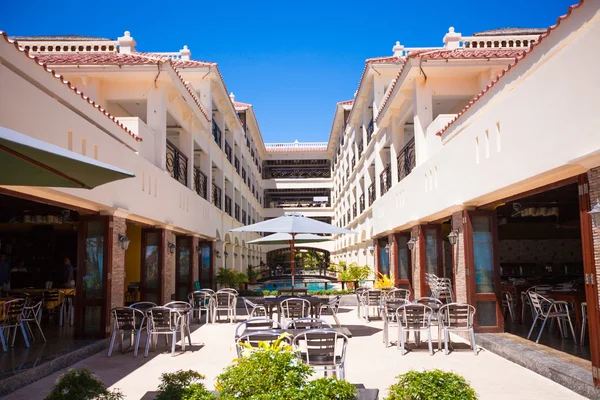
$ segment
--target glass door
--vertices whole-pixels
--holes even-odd
[[[142,252],[141,259],[142,263],[141,274],[141,297],[142,301],[146,301],[153,302],[160,305],[162,296],[162,289],[161,291],[162,281],[161,276],[162,268],[163,250],[161,245],[163,236],[163,231],[159,229],[144,229],[142,233]]]
[[[81,218],[78,242],[79,247],[78,256],[76,292],[76,305],[77,335],[83,337],[103,338],[106,334],[109,308],[109,302],[107,290],[108,286],[108,242],[107,237],[112,237],[109,233],[109,216],[85,216]]]
[[[504,321],[501,310],[500,291],[500,271],[498,257],[498,232],[496,215],[495,211],[465,211],[467,223],[465,227],[465,257],[468,276],[467,289],[468,303],[476,307],[475,323],[476,331],[490,333],[504,331],[503,325]]]
[[[198,255],[199,271],[199,279],[201,288],[213,288],[213,279],[212,256],[212,242],[200,242],[199,245]]]
[[[439,277],[443,277],[443,265],[441,231],[441,225],[422,225],[420,231],[420,235],[419,239],[422,244],[419,248],[420,249],[421,295],[424,296],[431,296],[431,291],[429,285],[425,283],[426,281],[426,273],[435,275]]]
[[[388,241],[385,239],[380,239],[377,246],[378,252],[378,271],[383,275],[390,277],[389,254],[389,248],[386,249],[386,245],[388,245]]]
[[[187,301],[187,296],[193,289],[192,285],[191,254],[192,254],[191,249],[192,240],[190,237],[182,236],[178,236],[176,240],[176,277],[175,281],[176,285],[175,291],[176,295],[176,300],[183,301]]]
[[[411,252],[408,246],[408,242],[410,239],[410,233],[401,233],[395,235],[395,253],[397,257],[397,269],[395,272],[395,277],[396,287],[410,290],[413,294],[412,283]]]

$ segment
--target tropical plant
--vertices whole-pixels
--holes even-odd
[[[197,372],[192,370],[180,370],[173,373],[163,373],[161,376],[161,382],[156,400],[212,400],[216,398],[201,382],[205,377]]]
[[[125,397],[117,390],[110,391],[106,387],[88,368],[81,369],[71,369],[57,380],[55,385],[50,393],[45,399],[50,400],[119,400]]]
[[[477,394],[463,377],[457,374],[436,369],[428,371],[410,371],[397,377],[398,381],[389,387],[389,393],[385,400],[418,400],[425,399],[448,400],[474,400],[478,398]]]
[[[342,271],[339,279],[343,281],[347,281],[360,282],[366,280],[371,274],[371,270],[368,265],[360,266],[356,263],[353,262]]]
[[[260,278],[260,274],[256,269],[255,267],[249,265],[248,268],[247,274],[249,283],[250,282],[256,282],[256,280]]]
[[[235,270],[223,268],[219,268],[215,277],[216,282],[223,287],[237,287],[241,283],[248,282],[248,277],[244,273],[233,271]]]
[[[394,287],[395,284],[393,280],[387,275],[378,272],[378,277],[374,284],[374,287],[380,289],[385,288],[389,288]]]

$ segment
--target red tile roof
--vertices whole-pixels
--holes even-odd
[[[38,57],[32,56],[23,48],[18,45],[17,41],[9,39],[7,33],[0,30],[0,34],[8,44],[13,44],[16,49],[45,69],[48,72],[55,78],[59,80],[71,90],[85,101],[107,117],[115,123],[128,134],[133,137],[136,141],[141,142],[142,138],[127,128],[106,110],[74,86],[68,81],[64,79],[62,75],[60,75],[50,68],[42,61]]]
[[[189,68],[210,66],[217,65],[217,63],[213,62],[204,61],[196,60],[185,60],[174,58],[170,58],[163,54],[158,53],[142,52],[135,52],[131,54],[139,55],[151,58],[158,59],[165,61],[169,59],[175,67],[185,68]]]
[[[341,105],[352,105],[354,103],[354,99],[350,100],[339,102],[336,104]]]
[[[244,108],[251,107],[252,105],[252,104],[240,102],[234,101],[233,104],[235,108]]]
[[[476,96],[447,124],[435,134],[440,136],[478,101],[499,81],[515,66],[538,46],[546,38],[550,35],[552,31],[556,29],[561,23],[571,15],[573,11],[581,6],[585,0],[579,0],[578,4],[571,5],[568,9],[566,14],[558,17],[556,24],[547,28],[546,33],[542,34],[537,42],[534,42],[529,49],[524,52],[519,56],[510,64]]]

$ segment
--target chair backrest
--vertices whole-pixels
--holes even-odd
[[[173,309],[183,311],[190,311],[192,307],[188,302],[180,301],[172,301],[170,302],[165,304],[164,307],[172,308]]]
[[[414,305],[415,304],[421,304],[426,305],[430,307],[434,310],[436,310],[443,305],[443,302],[437,298],[431,297],[420,297],[413,300]]]
[[[386,299],[383,304],[383,311],[385,316],[388,317],[394,317],[396,314],[396,310],[400,307],[409,304],[409,303],[406,299],[400,298],[392,298],[390,299]]]
[[[193,284],[194,286],[194,290],[197,291],[201,290],[200,282],[198,281],[194,281]]]
[[[235,307],[235,303],[237,295],[232,292],[228,291],[217,291],[213,297],[214,303],[216,307],[220,309],[231,308]]]
[[[396,310],[396,318],[401,326],[406,329],[412,329],[429,328],[431,321],[431,316],[433,312],[432,308],[424,304],[413,303],[407,304],[400,307]]]
[[[292,342],[294,346],[298,348],[300,352],[305,358],[305,362],[309,365],[321,366],[326,365],[338,365],[344,363],[345,356],[348,340],[348,336],[331,329],[315,329],[303,332],[295,336]]]
[[[363,294],[368,291],[368,288],[364,287],[359,287],[357,288],[356,288],[355,292],[357,299],[358,303],[361,304],[364,299]]]
[[[544,303],[551,304],[551,301],[545,297],[541,294],[534,290],[527,290],[527,294],[529,297],[532,306],[536,314],[541,315],[545,314]]]
[[[256,309],[261,306],[261,304],[257,304],[246,298],[243,298],[245,308],[248,316],[251,316],[255,310]],[[264,311],[265,310],[261,308],[261,310],[263,310]]]
[[[235,331],[235,337],[236,339],[243,335],[245,331],[269,331],[273,330],[282,329],[282,325],[277,321],[264,317],[257,317],[255,318],[251,318],[244,321],[237,325]]]
[[[278,289],[277,292],[277,296],[305,296],[309,293],[307,288],[284,288],[282,289]]]
[[[236,296],[238,295],[238,291],[236,289],[230,288],[222,288],[218,290],[217,293],[231,293],[235,295]]]
[[[35,299],[30,297],[25,299],[25,304],[22,317],[24,319],[32,320],[33,318],[37,318],[38,314],[40,310],[43,305],[43,299]]]
[[[395,288],[385,293],[385,297],[388,299],[401,299],[410,300],[411,292],[407,289]]]
[[[257,348],[260,342],[266,342],[270,344],[274,343],[282,334],[282,331],[272,330],[256,330],[258,331],[249,332],[243,335],[236,339],[236,344],[238,355],[240,357],[241,344],[245,343],[249,345],[254,348]],[[290,336],[284,336],[282,340],[291,346],[292,340]]]
[[[502,291],[502,301],[510,304],[514,304],[514,296],[513,292],[509,291]]]
[[[336,313],[337,313],[338,310],[341,302],[341,295],[338,295],[331,299],[330,299],[327,305],[333,308]]]
[[[280,307],[282,311],[282,316],[287,319],[292,319],[305,318],[310,316],[311,304],[308,300],[300,298],[290,298],[282,301]]]
[[[469,329],[473,327],[474,317],[476,310],[474,306],[464,303],[449,303],[451,304],[446,304],[440,307],[439,314],[442,326],[452,329]]]
[[[285,329],[320,329],[327,328],[332,329],[332,325],[322,319],[314,318],[301,318],[295,319],[290,321],[286,324]]]
[[[211,297],[214,293],[212,293],[206,290],[199,290],[193,292],[188,295],[188,302],[195,308],[199,307],[204,308],[208,307]]]
[[[140,310],[128,307],[118,307],[112,309],[111,313],[113,320],[113,324],[114,329],[121,331],[133,331],[140,328],[143,323],[145,319],[145,314]]]
[[[144,313],[151,308],[156,307],[158,305],[152,302],[137,302],[132,304],[128,307],[131,308],[136,309],[143,312]]]
[[[179,324],[180,315],[176,310],[166,307],[153,307],[147,310],[148,320],[149,326],[151,331],[173,331],[177,329]]]
[[[45,304],[47,308],[49,305],[56,306],[60,305],[64,299],[64,292],[57,290],[48,290],[43,293],[43,297],[44,303]]]
[[[363,303],[370,306],[380,305],[382,300],[383,294],[382,290],[378,289],[370,289],[363,293]]]
[[[25,306],[25,299],[21,298],[17,298],[5,302],[3,306],[4,308],[4,320],[2,321],[4,324],[8,324],[17,322],[21,317],[23,310]]]

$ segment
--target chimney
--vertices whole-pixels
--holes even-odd
[[[129,31],[125,31],[123,37],[118,37],[119,52],[125,54],[127,54],[135,51],[135,47],[136,43],[134,39],[131,36]]]
[[[404,49],[404,46],[399,43],[401,42],[397,41],[396,42],[396,43],[393,47],[393,55],[396,57],[401,57]]]
[[[443,39],[444,44],[444,48],[449,49],[447,50],[452,50],[456,49],[460,47],[461,38],[461,34],[459,33],[455,33],[454,28],[455,27],[450,27],[448,33],[447,32]]]
[[[191,51],[189,50],[187,45],[184,45],[182,50],[181,48],[180,52],[181,60],[188,61],[191,59]]]
[[[236,102],[235,101],[235,96],[232,91],[229,95],[230,98],[232,103]]]

